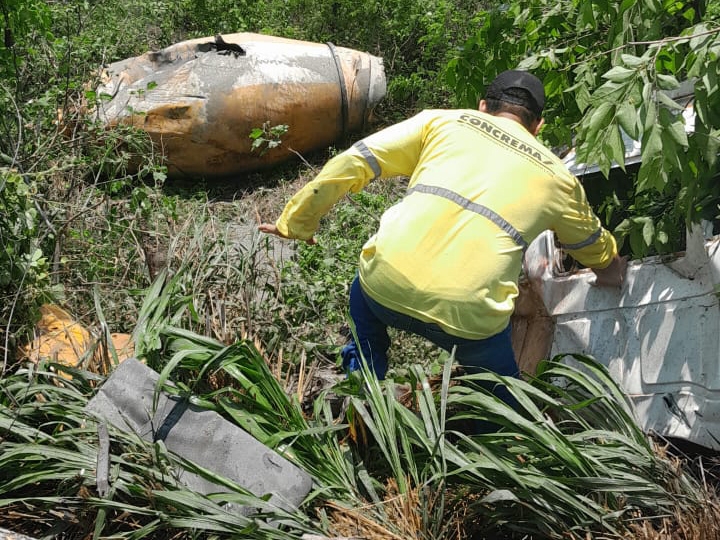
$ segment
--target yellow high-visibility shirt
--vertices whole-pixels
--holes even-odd
[[[276,224],[280,232],[292,238],[308,240],[316,230],[322,217],[347,191],[358,192],[376,177],[409,176],[408,194],[383,214],[376,234],[365,243],[360,256],[359,277],[364,291],[381,305],[424,321],[437,323],[446,333],[469,339],[483,339],[502,331],[508,324],[518,292],[518,281],[522,265],[523,247],[546,229],[553,230],[570,255],[587,267],[606,268],[617,253],[615,241],[589,206],[583,187],[562,162],[521,125],[513,120],[472,110],[429,110],[369,136],[329,161],[319,174],[289,201]]]

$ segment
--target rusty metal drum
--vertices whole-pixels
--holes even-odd
[[[386,93],[386,82],[382,59],[364,52],[337,46],[248,33],[239,33],[186,41],[136,57],[110,64],[106,69],[98,94],[103,95],[97,113],[100,120],[110,126],[122,123],[132,125],[147,132],[166,161],[170,176],[226,177],[275,165],[293,156],[327,147],[349,134],[362,131],[371,120],[373,110]],[[281,136],[281,144],[264,152],[253,151],[250,132],[263,126],[287,125],[287,132]]]

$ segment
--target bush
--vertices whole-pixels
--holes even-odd
[[[41,303],[60,295],[61,288],[52,286],[50,276],[50,262],[46,254],[50,252],[48,246],[52,240],[52,234],[40,235],[41,209],[36,197],[36,185],[34,181],[27,180],[17,173],[8,169],[0,169],[0,292],[4,301],[0,310],[0,325],[11,332],[7,343],[12,347],[4,352],[3,356],[5,364],[12,359],[17,336],[27,334],[29,330],[29,322],[33,319]]]

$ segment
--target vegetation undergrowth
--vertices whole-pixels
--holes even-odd
[[[394,381],[380,385],[367,375],[343,380],[335,365],[338,347],[343,344],[347,288],[356,269],[356,257],[380,213],[402,195],[403,180],[379,184],[342,202],[323,224],[316,246],[274,241],[256,234],[257,219],[274,219],[288,196],[336,148],[303,163],[219,183],[195,177],[182,183],[167,178],[163,157],[143,132],[130,128],[107,129],[92,115],[100,66],[193,37],[251,31],[349,46],[384,57],[389,91],[376,116],[384,123],[407,117],[424,107],[475,106],[487,82],[500,70],[521,65],[542,74],[548,94],[548,124],[541,136],[553,147],[578,145],[579,157],[600,163],[596,204],[629,252],[638,257],[677,250],[679,230],[692,220],[717,218],[718,82],[718,4],[705,2],[587,2],[513,1],[500,5],[455,0],[323,3],[310,0],[108,2],[7,0],[2,5],[4,41],[0,49],[0,403],[0,524],[45,537],[208,538],[216,537],[289,538],[317,535],[377,538],[554,537],[710,538],[720,530],[713,474],[672,456],[637,430],[624,400],[601,367],[579,356],[580,370],[554,359],[528,381],[507,381],[526,409],[516,416],[467,381],[450,376],[448,358],[426,343],[400,334],[394,337],[392,378],[412,388],[400,401]],[[247,430],[312,475],[317,484],[297,513],[283,510],[151,442],[111,427],[111,494],[100,497],[93,474],[98,446],[97,427],[83,409],[104,378],[90,372],[86,357],[73,367],[39,364],[28,363],[17,351],[34,337],[41,304],[64,305],[99,341],[111,330],[132,333],[139,355],[179,392]],[[620,128],[643,142],[643,169],[615,183],[611,163],[623,165]],[[190,491],[177,481],[179,466],[216,482],[228,491],[210,497]],[[688,80],[698,116],[695,132],[686,132],[680,103],[665,94]],[[501,433],[469,438],[456,431],[470,415],[503,424]],[[249,518],[228,510],[228,502],[262,509]]]
[[[103,378],[80,369],[69,370],[73,379],[61,378],[46,365],[22,369],[2,379],[0,419],[4,451],[0,461],[2,524],[30,534],[131,538],[220,538],[241,535],[245,538],[297,538],[303,534],[331,537],[402,538],[583,538],[589,533],[619,536],[630,533],[626,518],[652,520],[698,512],[707,490],[684,471],[679,462],[662,451],[636,426],[628,400],[602,367],[589,358],[576,355],[570,365],[559,357],[541,364],[537,375],[525,381],[490,375],[452,376],[452,357],[446,362],[441,375],[430,381],[421,366],[411,366],[409,392],[401,400],[392,380],[382,383],[365,370],[319,394],[306,414],[298,395],[287,392],[258,348],[247,340],[227,344],[173,325],[181,318],[182,278],[162,273],[147,292],[142,309],[138,356],[160,369],[156,390],[188,398],[195,407],[214,411],[311,475],[314,486],[297,510],[282,509],[273,502],[168,451],[162,443],[110,426],[109,491],[100,496],[97,483],[98,421],[85,408]],[[186,489],[177,477],[183,468],[217,484],[217,491],[206,495]],[[505,384],[522,405],[517,413],[484,388],[484,382]],[[470,436],[461,429],[466,417],[494,423],[500,430]],[[226,507],[229,503],[259,509],[249,517]],[[329,393],[345,398],[345,408],[334,412]]]

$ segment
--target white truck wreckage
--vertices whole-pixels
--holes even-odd
[[[634,405],[639,424],[647,432],[666,438],[683,440],[714,450],[720,449],[720,235],[713,235],[712,223],[704,222],[687,231],[686,250],[671,256],[656,256],[629,261],[625,282],[620,290],[594,287],[594,275],[590,269],[567,271],[563,268],[564,253],[557,245],[551,232],[544,233],[531,244],[526,253],[525,277],[513,324],[513,338],[521,370],[533,373],[538,359],[573,353],[589,355],[608,368],[610,374],[626,393]],[[597,167],[576,164],[572,153],[564,160],[571,171],[582,179],[587,174],[597,172]],[[640,145],[626,136],[626,165],[640,163]],[[692,107],[686,109],[686,131],[694,128]]]
[[[688,237],[687,251],[670,260],[663,257],[655,257],[629,262],[625,282],[620,290],[593,286],[594,274],[588,269],[571,272],[563,272],[561,250],[556,247],[552,233],[545,232],[527,250],[527,278],[514,322],[514,337],[521,369],[533,373],[537,359],[560,354],[579,353],[591,356],[606,367],[634,404],[639,424],[646,431],[664,437],[682,439],[715,450],[720,449],[720,318],[718,298],[720,279],[720,236],[706,238],[701,227],[696,227]]]

